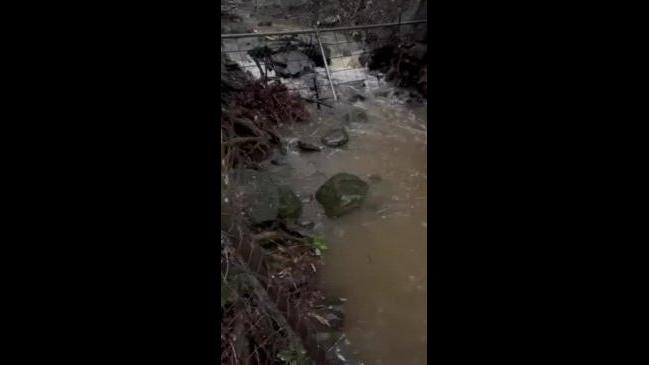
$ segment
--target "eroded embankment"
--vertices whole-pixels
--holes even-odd
[[[291,190],[278,186],[264,177],[259,165],[281,146],[281,138],[276,131],[279,125],[304,122],[310,116],[299,97],[288,93],[285,87],[276,83],[268,84],[252,79],[224,58],[222,66],[222,115],[221,120],[222,184],[221,188],[222,236],[221,335],[222,363],[280,364],[291,363],[299,364],[324,363],[325,350],[332,348],[330,332],[339,326],[341,312],[332,306],[336,304],[336,298],[326,298],[316,287],[316,276],[321,266],[322,243],[297,226],[301,203]]]

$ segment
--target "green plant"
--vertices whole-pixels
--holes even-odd
[[[319,256],[325,251],[329,248],[328,247],[326,243],[322,237],[318,236],[313,238],[312,239],[310,244],[314,249],[314,251],[317,256]]]

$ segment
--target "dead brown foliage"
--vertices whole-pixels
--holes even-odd
[[[250,83],[242,90],[232,95],[221,115],[221,128],[224,165],[231,167],[237,166],[252,167],[270,156],[272,149],[280,144],[280,139],[277,128],[280,124],[304,121],[309,118],[309,114],[306,110],[302,101],[298,96],[290,94],[286,87],[280,84],[274,84],[266,85],[258,80]]]

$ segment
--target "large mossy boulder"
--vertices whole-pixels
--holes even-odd
[[[296,219],[300,216],[302,209],[302,203],[298,196],[287,186],[279,184],[269,173],[265,172],[246,169],[234,170],[232,174],[232,185],[236,187],[240,205],[244,210],[253,225],[264,225],[279,220]]]
[[[253,224],[259,225],[275,221],[279,213],[280,201],[278,188],[272,184],[260,184],[249,206],[248,214]]]
[[[250,219],[251,223],[255,225],[261,225],[276,220],[279,208],[279,194],[276,184],[268,173],[249,169],[236,169],[231,172],[231,185],[234,191],[233,192],[238,201],[235,206],[242,208]]]
[[[346,173],[340,173],[335,175],[328,180],[320,187],[316,193],[316,199],[323,207],[328,217],[338,217],[348,213],[361,206],[367,196],[369,185],[358,177],[354,175]]]

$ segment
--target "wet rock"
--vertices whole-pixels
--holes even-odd
[[[350,123],[357,122],[367,122],[368,118],[367,114],[364,110],[357,108],[355,108],[345,115],[345,121]]]
[[[325,136],[322,137],[322,143],[330,147],[339,147],[345,145],[349,140],[347,132],[343,128],[340,128],[329,131]]]
[[[282,77],[298,77],[307,72],[311,72],[313,69],[313,61],[305,54],[298,51],[289,51],[287,52],[280,52],[272,55],[271,59],[277,74]]]
[[[284,219],[295,219],[299,217],[301,213],[302,208],[302,204],[300,200],[294,192],[287,186],[281,186],[277,187],[279,199],[279,204],[277,212],[277,217]]]
[[[269,176],[260,172],[245,170],[238,175],[243,175],[243,179],[239,176],[238,183],[244,209],[252,224],[257,225],[264,225],[282,219],[295,219],[300,216],[302,209],[302,204],[299,198],[289,187],[281,185],[277,185]]]
[[[320,187],[316,193],[316,198],[325,210],[325,214],[329,217],[338,217],[348,213],[360,207],[367,195],[369,188],[368,184],[356,176],[348,173],[340,173],[335,175],[328,180]]]
[[[261,225],[276,220],[279,207],[279,194],[277,186],[271,177],[271,175],[266,172],[249,169],[234,169],[230,175],[231,181],[230,185],[233,189],[232,193],[236,196],[244,211],[254,225]]]
[[[277,166],[282,166],[286,165],[286,163],[283,159],[279,158],[274,158],[270,160],[270,162],[271,164]]]
[[[293,223],[290,221],[280,223],[280,225],[284,231],[289,235],[294,237],[298,239],[305,239],[311,237],[311,232],[306,229],[301,227],[295,223]]]
[[[220,78],[221,88],[221,98],[226,104],[231,98],[233,93],[243,90],[249,81],[248,75],[234,62],[226,55],[223,55],[221,62]]]
[[[321,151],[322,148],[314,143],[314,142],[307,140],[299,140],[297,144],[298,148],[303,151],[308,152],[316,152]]]
[[[272,184],[260,184],[253,195],[252,201],[248,209],[248,215],[251,221],[255,225],[261,225],[276,220],[279,210],[280,205],[279,190]]]

